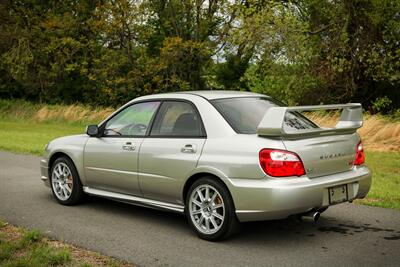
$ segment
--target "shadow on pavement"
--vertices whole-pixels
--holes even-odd
[[[310,220],[301,221],[291,218],[281,220],[243,223],[241,233],[237,235],[233,238],[223,242],[233,242],[233,243],[246,241],[247,243],[256,242],[254,243],[274,241],[277,237],[281,240],[297,240],[300,238],[311,238],[316,236],[332,234],[330,235],[353,236],[367,232],[376,233],[380,233],[380,238],[389,241],[396,241],[400,240],[400,229],[392,229],[382,228],[365,223],[361,224],[351,221],[345,221],[338,218],[334,218],[322,215],[320,219],[317,223]],[[190,234],[194,236],[190,231],[189,225],[187,224],[185,216],[179,214],[157,210],[127,204],[96,197],[90,197],[87,202],[79,206],[86,209],[95,209],[99,211],[105,212],[111,216],[121,216],[143,221],[148,224],[161,225],[178,234]]]

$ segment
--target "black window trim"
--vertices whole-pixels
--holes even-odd
[[[99,138],[175,138],[179,138],[194,139],[198,138],[202,139],[207,138],[206,132],[202,118],[196,106],[192,101],[184,99],[176,98],[155,98],[153,99],[139,100],[131,103],[128,105],[121,107],[119,111],[114,114],[102,123],[99,127]],[[199,118],[200,119],[201,135],[191,136],[186,136],[188,135],[183,136],[175,135],[174,136],[168,135],[163,135],[151,136],[150,133],[154,123],[155,119],[159,112],[161,107],[164,102],[185,102],[191,105]],[[146,103],[149,102],[160,102],[157,108],[149,122],[149,126],[146,130],[146,133],[143,135],[104,135],[104,131],[107,123],[113,118],[121,112],[127,108],[131,107],[133,105],[142,103]]]

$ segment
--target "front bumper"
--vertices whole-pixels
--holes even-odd
[[[334,186],[347,184],[349,201],[360,198],[364,198],[369,191],[371,184],[371,171],[365,166],[355,167],[350,171],[311,179],[307,177],[293,178],[270,178],[261,180],[243,179],[229,179],[231,183],[229,186],[235,206],[237,216],[240,221],[252,221],[278,219],[286,218],[291,215],[302,213],[315,209],[318,209],[329,206],[329,201],[328,188]]]
[[[49,176],[49,170],[48,163],[47,159],[43,158],[42,160],[41,158],[40,165],[41,175],[41,179],[44,183],[46,186],[50,187],[50,184],[48,176]]]

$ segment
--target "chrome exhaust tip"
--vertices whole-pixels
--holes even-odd
[[[314,212],[312,216],[312,217],[315,223],[316,222],[319,220],[321,214],[319,213],[321,212]]]
[[[302,215],[302,217],[306,217],[311,219],[315,222],[317,222],[319,219],[321,214],[319,213],[321,212],[315,211],[310,211],[312,212],[308,212]]]

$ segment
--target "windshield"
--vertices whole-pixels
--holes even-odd
[[[239,98],[231,98],[212,100],[211,102],[237,133],[246,134],[255,134],[258,126],[267,111],[270,107],[282,106],[284,105],[275,100],[269,98],[251,97],[241,97]],[[285,117],[284,129],[287,131],[291,130],[315,128],[319,127],[298,112],[288,112]]]

